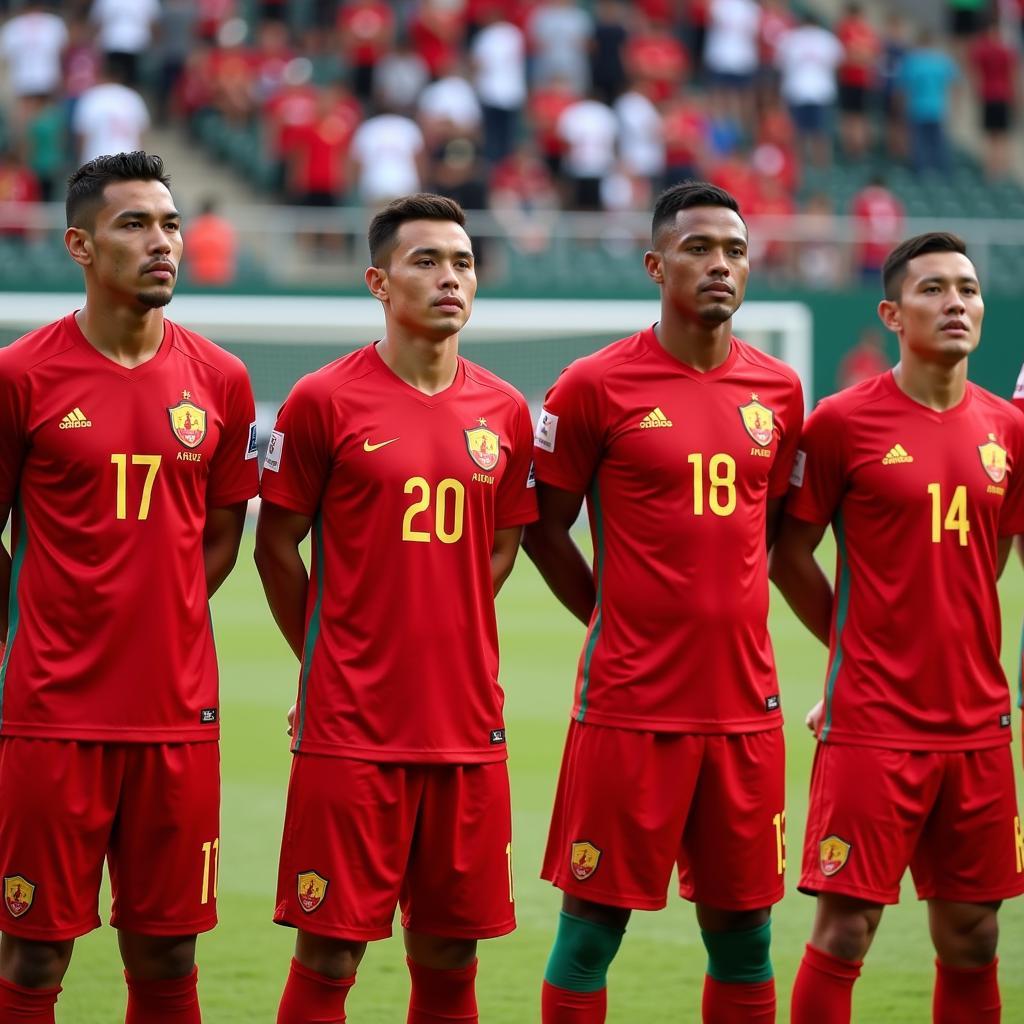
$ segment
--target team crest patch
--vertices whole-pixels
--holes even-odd
[[[465,430],[466,443],[471,458],[482,470],[492,470],[498,462],[500,451],[500,436],[483,425],[474,428]]]
[[[1002,482],[1006,475],[1007,469],[1007,451],[997,443],[994,434],[989,434],[989,439],[987,443],[977,446],[984,470],[994,483],[998,484]]]
[[[847,862],[852,846],[835,835],[830,835],[820,843],[820,866],[823,874],[827,877],[835,875]]]
[[[772,441],[774,426],[774,416],[772,411],[759,402],[756,394],[751,394],[751,401],[747,404],[739,407],[744,427],[752,439],[761,447],[768,447]]]
[[[11,915],[16,918],[23,916],[30,908],[32,904],[36,887],[20,875],[4,877],[4,895],[6,907]]]
[[[297,879],[297,895],[300,907],[307,913],[313,913],[324,901],[329,881],[314,871],[299,873]]]
[[[571,852],[571,869],[573,874],[578,880],[583,881],[592,876],[598,865],[602,852],[587,840],[572,843]]]
[[[206,412],[190,402],[184,400],[177,405],[168,409],[172,430],[176,438],[188,448],[195,448],[201,443],[206,433]]]

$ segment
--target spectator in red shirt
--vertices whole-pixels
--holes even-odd
[[[844,355],[837,372],[837,388],[841,390],[883,373],[890,368],[891,363],[885,351],[881,333],[872,326],[863,330],[857,343]]]
[[[676,92],[688,70],[687,53],[666,23],[650,19],[638,11],[634,15],[634,28],[626,43],[624,51],[624,62],[627,78],[633,81],[650,83],[650,88],[647,93],[654,103],[662,103]]]
[[[439,77],[447,73],[451,67],[458,65],[462,54],[462,45],[466,30],[466,13],[464,8],[455,6],[445,0],[420,0],[409,26],[409,34],[416,51],[426,64],[433,77]]]
[[[842,18],[836,26],[836,35],[843,46],[846,55],[837,70],[838,90],[838,103],[840,114],[840,137],[844,155],[854,159],[865,158],[870,145],[869,115],[876,86],[876,69],[881,51],[881,40],[864,14],[861,3],[848,3]]]
[[[352,70],[352,87],[357,97],[365,102],[372,96],[374,66],[391,47],[395,31],[394,15],[390,5],[382,0],[345,0],[338,13],[337,24],[342,55],[346,63]]]
[[[749,258],[752,267],[756,267],[759,273],[766,273],[771,277],[779,278],[787,272],[792,263],[793,244],[779,229],[783,221],[798,213],[795,201],[786,189],[781,178],[773,175],[758,175],[755,180],[755,192],[752,201],[743,208],[751,226]]]
[[[317,101],[316,115],[311,123],[297,127],[291,136],[288,190],[291,201],[305,206],[332,206],[338,202],[346,187],[346,165],[350,143],[362,117],[360,105],[343,86],[335,85],[321,91]]]
[[[1002,39],[997,19],[993,19],[982,34],[971,44],[968,54],[971,76],[980,104],[980,113],[985,139],[984,155],[987,177],[991,180],[1006,179],[1010,168],[1010,132],[1014,119],[1017,90],[1017,52]]]
[[[29,235],[31,226],[29,205],[40,201],[40,190],[38,180],[15,150],[2,150],[0,154],[0,237],[25,239]]]
[[[202,204],[200,215],[190,223],[185,233],[185,238],[189,253],[187,264],[190,282],[201,286],[222,287],[231,284],[235,278],[237,270],[237,245],[235,231],[231,223],[217,212],[217,200],[208,197]]]
[[[662,126],[665,148],[666,171],[663,184],[666,188],[681,181],[700,178],[700,168],[706,163],[710,128],[701,97],[697,94],[681,91],[664,109]]]
[[[558,130],[558,123],[563,112],[581,98],[567,77],[555,76],[546,83],[531,90],[528,101],[529,118],[540,153],[553,175],[560,174],[562,158],[565,151],[565,143]]]
[[[551,220],[550,211],[558,209],[559,197],[549,170],[533,143],[525,142],[495,168],[491,177],[489,192],[489,206],[496,220],[502,227],[512,245],[521,252],[534,253],[543,251],[548,245]]]
[[[266,144],[275,166],[279,169],[277,183],[279,187],[284,184],[285,165],[294,147],[297,135],[316,120],[319,91],[311,84],[312,68],[308,61],[295,61],[285,69],[283,87],[264,104],[263,112]]]
[[[850,212],[856,223],[855,267],[861,278],[867,284],[875,284],[885,260],[891,250],[903,238],[905,213],[902,203],[885,185],[884,178],[876,174],[868,185],[853,197]]]

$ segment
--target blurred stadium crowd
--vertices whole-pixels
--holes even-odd
[[[99,153],[139,147],[150,123],[175,126],[268,196],[291,205],[371,207],[421,187],[454,197],[470,210],[489,210],[525,255],[545,249],[553,210],[622,215],[647,209],[658,189],[686,177],[705,177],[734,192],[749,218],[770,218],[776,228],[752,255],[768,273],[795,273],[821,288],[876,271],[908,215],[1002,217],[1024,214],[1024,194],[1012,175],[1022,1],[945,0],[947,31],[940,35],[883,5],[839,4],[828,22],[789,0],[398,0],[67,0],[57,3],[5,0],[0,45],[11,99],[4,111],[0,203],[60,199],[67,169]],[[950,145],[954,91],[960,89],[983,137],[981,162]],[[834,216],[851,215],[865,225],[851,255],[832,250]],[[817,228],[798,255],[787,243],[779,221],[800,213]]]

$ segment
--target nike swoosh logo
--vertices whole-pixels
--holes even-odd
[[[385,441],[374,444],[372,444],[368,438],[364,440],[363,449],[366,452],[372,452],[380,448],[399,440],[400,438],[396,437]]]

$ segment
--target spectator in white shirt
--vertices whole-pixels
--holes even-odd
[[[567,147],[560,167],[573,184],[572,207],[577,210],[598,210],[602,208],[601,181],[615,167],[619,124],[615,114],[609,106],[595,99],[591,98],[578,101],[566,108],[559,117],[557,130]]]
[[[531,12],[527,25],[527,33],[533,57],[532,82],[536,85],[544,85],[556,77],[567,79],[578,94],[586,94],[590,85],[589,50],[594,31],[592,16],[573,0],[544,0]]]
[[[22,12],[9,20],[0,32],[0,52],[7,67],[10,87],[22,108],[30,98],[55,94],[60,90],[62,79],[61,56],[68,42],[68,33],[64,20],[47,10],[47,4],[40,2],[30,2],[23,8]],[[19,120],[23,118],[26,110],[20,109]]]
[[[350,168],[348,180],[355,182],[358,201],[370,207],[379,207],[400,196],[419,191],[423,177],[424,155],[424,138],[414,120],[396,114],[384,113],[364,121],[355,132],[349,152]]]
[[[631,87],[614,101],[613,108],[618,119],[620,152],[623,169],[631,176],[644,180],[652,187],[661,182],[666,168],[666,158],[662,115],[649,94],[649,85],[643,81],[632,83]]]
[[[480,135],[483,115],[477,95],[468,79],[457,66],[452,72],[426,86],[420,96],[417,109],[418,117],[426,142],[427,148],[431,153],[437,153],[453,138],[465,138],[476,140]]]
[[[119,72],[122,80],[127,86],[137,86],[139,79],[139,58],[149,48],[152,38],[152,27],[159,19],[161,14],[159,0],[94,0],[89,17],[97,25],[99,45],[105,56]]]
[[[75,107],[72,127],[79,144],[79,160],[82,165],[98,156],[144,149],[142,139],[151,124],[146,104],[138,93],[120,80],[120,69],[106,64],[99,82],[82,93]]]
[[[484,157],[493,166],[512,153],[516,147],[520,113],[527,97],[525,50],[525,40],[519,28],[503,19],[500,10],[488,7],[482,15],[482,27],[474,38],[471,48],[476,90],[482,106],[484,122]]]
[[[759,43],[762,13],[761,8],[755,0],[711,0],[708,10],[708,23],[704,46],[704,61],[709,77],[714,107],[749,132],[753,128],[756,78],[759,65]]]

